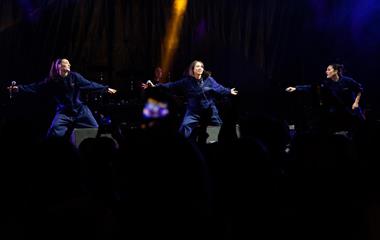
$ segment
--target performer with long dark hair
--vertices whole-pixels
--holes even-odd
[[[204,63],[195,59],[190,65],[188,69],[188,75],[178,81],[158,84],[156,86],[180,91],[185,93],[187,101],[187,109],[180,128],[180,132],[188,139],[191,135],[194,128],[200,125],[205,118],[207,118],[207,124],[210,125],[220,126],[222,122],[215,103],[215,94],[228,95],[237,95],[238,91],[234,88],[230,89],[223,86],[216,82],[214,78],[210,76],[210,73],[204,70]],[[143,89],[154,85],[147,83],[149,84],[143,84]]]
[[[75,128],[97,128],[98,124],[90,110],[80,99],[80,91],[82,90],[105,91],[112,94],[116,93],[116,90],[101,84],[87,80],[80,74],[70,70],[71,65],[68,59],[60,58],[52,62],[49,76],[42,81],[33,83],[26,85],[13,85],[7,88],[10,92],[29,93],[36,93],[42,90],[46,90],[50,95],[54,96],[57,103],[55,116],[48,133],[48,137],[59,137],[68,136],[68,130]]]

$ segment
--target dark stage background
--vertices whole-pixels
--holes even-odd
[[[289,84],[308,84],[324,78],[326,65],[333,62],[344,63],[348,74],[364,85],[365,91],[362,104],[370,116],[377,120],[380,111],[377,76],[378,62],[380,55],[380,3],[375,0],[267,0],[259,1],[237,0],[193,0],[188,2],[179,41],[170,71],[171,81],[179,79],[190,62],[196,59],[202,60],[218,82],[229,87],[236,87],[241,95],[232,103],[239,113],[267,114],[292,121],[308,101],[289,96],[283,91]],[[2,108],[7,109],[16,109],[22,117],[31,117],[44,128],[49,124],[53,113],[51,103],[42,97],[31,96],[18,98],[15,103],[10,102],[5,87],[13,80],[20,84],[30,83],[41,79],[48,73],[51,61],[57,57],[66,57],[72,62],[72,71],[78,71],[91,80],[108,84],[112,87],[120,90],[117,100],[136,97],[139,82],[150,79],[154,67],[159,64],[165,48],[163,43],[167,23],[170,19],[172,0],[94,0],[0,0],[0,82],[2,89]]]

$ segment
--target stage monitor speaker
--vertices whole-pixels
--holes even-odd
[[[72,133],[71,136],[71,142],[78,148],[82,141],[88,138],[96,138],[98,133],[98,128],[74,128]]]
[[[218,142],[219,138],[220,130],[221,130],[221,126],[208,126],[206,131],[207,131],[208,136],[206,140],[207,145],[208,144]],[[240,132],[240,128],[239,124],[236,124],[234,129],[236,136],[237,139],[240,139],[241,135]]]
[[[206,140],[206,143],[209,144],[214,143],[218,141],[218,138],[220,130],[221,127],[219,126],[207,126],[207,132],[208,136]]]

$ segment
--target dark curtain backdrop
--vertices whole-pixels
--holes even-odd
[[[188,4],[183,23],[178,48],[174,56],[172,68],[169,69],[172,82],[181,77],[185,69],[192,60],[197,59],[204,61],[206,69],[210,70],[217,81],[229,87],[237,87],[240,92],[238,105],[242,111],[265,112],[285,117],[292,109],[291,102],[282,89],[291,84],[312,82],[324,77],[324,72],[327,64],[336,61],[343,62],[349,69],[348,73],[364,85],[368,90],[365,96],[365,102],[372,110],[376,110],[378,84],[375,75],[379,53],[379,34],[376,29],[379,22],[379,4],[371,0],[358,1],[350,0],[322,1],[310,0],[264,0],[260,1],[238,0],[190,0]],[[109,84],[127,95],[132,91],[131,86],[150,78],[154,67],[159,64],[165,48],[163,44],[167,24],[170,19],[172,1],[164,0],[17,0],[0,0],[0,67],[1,73],[0,78],[3,88],[12,80],[22,83],[29,83],[41,79],[48,73],[51,61],[57,57],[68,57],[72,63],[72,70],[80,72],[89,79]]]

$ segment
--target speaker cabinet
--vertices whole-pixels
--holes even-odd
[[[218,138],[220,130],[221,127],[219,126],[207,126],[207,136],[208,134],[206,141],[207,144],[214,143],[218,141]]]
[[[98,133],[98,128],[74,128],[72,133],[71,136],[71,142],[78,148],[82,141],[87,138],[96,138]]]

